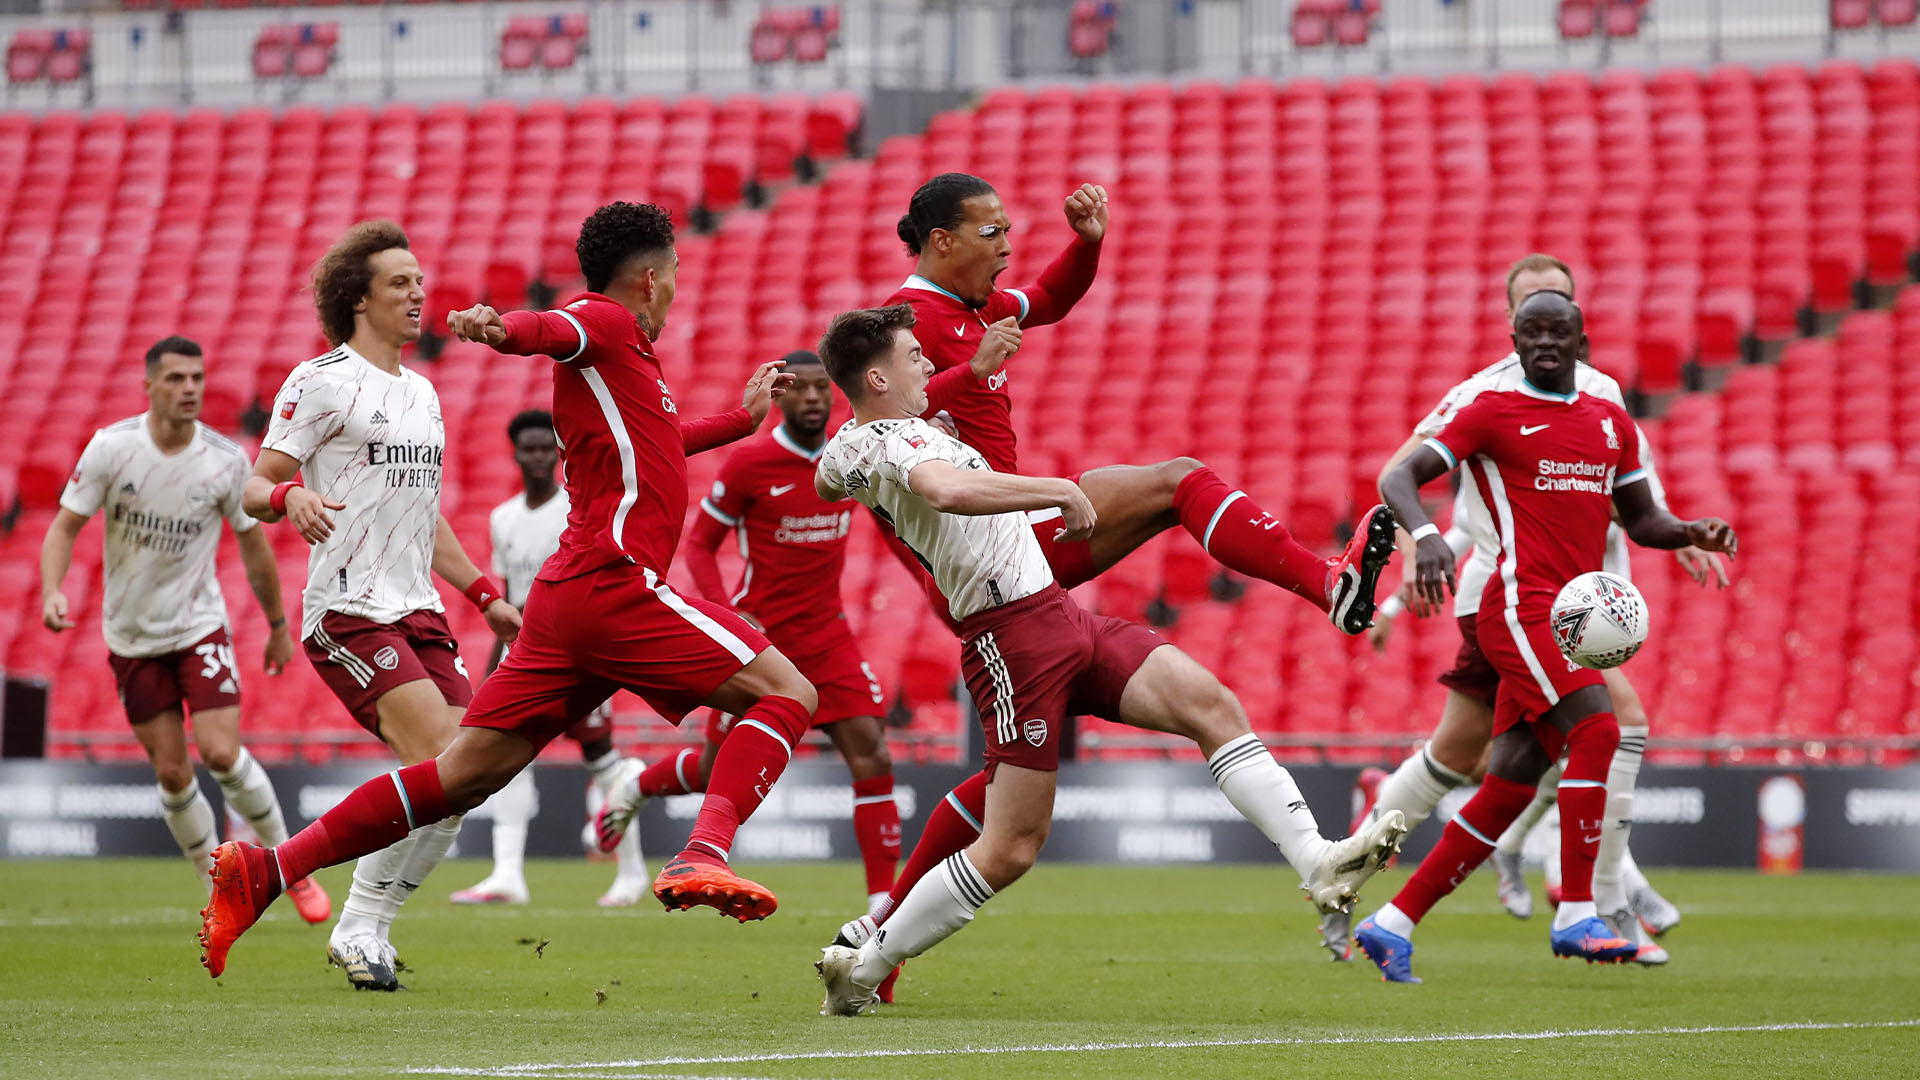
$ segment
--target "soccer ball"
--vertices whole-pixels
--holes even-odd
[[[1568,660],[1585,668],[1603,670],[1621,666],[1637,652],[1647,638],[1649,617],[1643,597],[1630,581],[1613,574],[1595,571],[1579,575],[1562,587],[1551,608],[1551,623],[1556,644]]]

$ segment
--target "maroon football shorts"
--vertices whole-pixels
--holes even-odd
[[[337,612],[328,612],[303,644],[308,657],[317,672],[358,724],[379,737],[378,698],[398,686],[422,679],[432,680],[449,706],[464,707],[471,701],[474,692],[456,642],[442,612],[417,610],[388,625]]]
[[[535,581],[524,610],[521,633],[476,696],[462,724],[515,732],[541,747],[595,710],[619,689],[630,689],[670,722],[677,723],[769,645],[765,637],[728,608],[704,600],[682,598],[650,569],[628,563],[619,563],[561,582]]]
[[[1441,685],[1490,707],[1494,705],[1501,680],[1500,674],[1489,661],[1480,648],[1476,615],[1457,616],[1456,621],[1462,641],[1452,667],[1438,676],[1437,680]]]
[[[1090,715],[1117,721],[1124,687],[1153,650],[1168,643],[1152,630],[1127,620],[1086,612],[1056,583],[1033,595],[969,616],[962,624],[962,672],[984,727],[986,771],[990,780],[998,763],[1045,771],[1058,769],[1058,733],[1067,716]]]
[[[1521,723],[1529,724],[1549,758],[1557,759],[1564,747],[1565,735],[1544,718],[1548,711],[1569,695],[1586,687],[1604,685],[1603,673],[1574,664],[1560,652],[1550,628],[1550,600],[1527,604],[1512,612],[1502,607],[1482,608],[1477,617],[1479,645],[1500,676],[1493,730],[1495,737]]]
[[[228,631],[222,626],[183,649],[153,657],[125,657],[109,654],[109,660],[129,722],[136,725],[149,721],[164,712],[185,707],[189,714],[239,705],[239,681]]]

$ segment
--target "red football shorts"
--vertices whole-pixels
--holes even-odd
[[[462,724],[516,732],[541,747],[591,713],[619,689],[631,690],[669,721],[677,723],[769,645],[765,637],[728,608],[702,600],[682,598],[650,569],[623,562],[562,582],[535,581],[524,610],[521,634],[476,696]]]
[[[1499,676],[1493,732],[1497,736],[1519,724],[1529,724],[1550,758],[1557,758],[1564,748],[1564,735],[1543,717],[1566,696],[1590,686],[1604,685],[1603,673],[1574,664],[1559,651],[1550,627],[1550,600],[1511,611],[1503,607],[1482,608],[1477,617],[1478,645]]]
[[[1501,681],[1500,674],[1487,659],[1479,644],[1476,614],[1457,617],[1456,621],[1462,641],[1452,667],[1437,677],[1439,684],[1488,706],[1494,706]]]
[[[971,616],[962,623],[962,672],[985,729],[985,762],[989,780],[998,763],[1045,771],[1058,769],[1058,731],[1068,715],[1091,715],[1118,721],[1121,696],[1127,683],[1153,650],[1168,643],[1152,630],[1125,620],[1084,611],[1056,584],[1035,594]]]
[[[788,657],[814,687],[819,698],[812,725],[817,729],[854,717],[881,716],[885,713],[885,692],[843,621],[828,630],[795,635],[778,627],[769,628],[769,636],[775,647]],[[718,744],[737,717],[710,709],[705,728],[707,741]]]
[[[432,679],[448,706],[465,707],[472,698],[474,692],[456,642],[442,613],[419,609],[388,625],[337,612],[328,612],[302,645],[313,667],[359,725],[379,737],[378,699],[392,688],[421,679]]]
[[[156,656],[134,658],[109,654],[109,660],[129,722],[137,725],[153,719],[161,713],[185,707],[189,714],[239,705],[239,681],[228,631],[222,626],[181,650]]]

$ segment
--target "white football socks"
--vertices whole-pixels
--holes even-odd
[[[607,793],[607,786],[611,779],[612,771],[623,759],[617,749],[610,749],[601,756],[584,762],[589,773],[593,786],[599,790],[603,798]]]
[[[876,987],[903,960],[918,956],[963,928],[995,893],[962,850],[948,857],[940,866],[917,882],[887,922],[861,948],[852,975],[854,982],[866,988]]]
[[[378,939],[387,941],[391,925],[400,908],[444,857],[457,838],[464,815],[455,815],[438,822],[417,828],[396,846],[401,852],[392,882],[385,892],[376,930]]]
[[[1650,882],[1638,866],[1629,846],[1622,852],[1621,865],[1621,877],[1623,886],[1628,895],[1650,886]]]
[[[1225,743],[1207,760],[1217,784],[1235,809],[1272,841],[1295,870],[1306,874],[1332,843],[1320,835],[1316,820],[1289,772],[1283,769],[1256,735],[1249,733]]]
[[[524,862],[529,823],[538,813],[537,789],[529,765],[487,800],[493,812],[492,839],[493,868],[488,876],[487,881],[524,884]]]
[[[288,835],[282,813],[270,780],[264,770],[245,748],[240,747],[229,772],[213,771],[213,776],[222,788],[226,801],[252,828],[264,846],[273,847],[287,841]]]
[[[1569,901],[1563,900],[1556,909],[1551,929],[1557,931],[1566,929],[1585,919],[1596,917],[1597,909],[1594,901]]]
[[[219,842],[214,811],[195,781],[190,781],[188,787],[179,792],[170,792],[159,786],[160,801],[164,820],[183,854],[197,868],[203,879],[208,878],[213,867],[212,852]]]
[[[1642,725],[1621,728],[1619,745],[1612,759],[1606,783],[1607,797],[1603,832],[1596,859],[1593,883],[1594,900],[1599,910],[1610,914],[1628,907],[1627,892],[1623,882],[1623,865],[1631,834],[1635,789],[1649,729]]]
[[[1449,791],[1467,782],[1469,778],[1439,763],[1425,746],[1408,757],[1380,786],[1371,820],[1375,820],[1388,811],[1398,809],[1404,814],[1409,831],[1427,819]]]
[[[1498,840],[1497,849],[1508,854],[1519,854],[1523,851],[1527,836],[1555,804],[1558,784],[1564,768],[1557,762],[1541,778],[1534,798]]]
[[[411,834],[389,847],[362,857],[356,861],[348,894],[342,903],[340,917],[332,934],[332,940],[341,941],[364,935],[375,935],[378,931],[386,895],[397,873],[397,866],[412,840]]]
[[[1372,918],[1376,926],[1388,932],[1410,940],[1415,924],[1412,920],[1392,903],[1387,903]]]

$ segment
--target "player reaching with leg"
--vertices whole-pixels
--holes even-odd
[[[560,454],[550,412],[531,408],[512,417],[507,432],[523,482],[523,491],[494,508],[490,515],[493,572],[510,604],[523,609],[532,583],[544,563],[557,549],[568,518],[569,500],[555,478]],[[482,882],[450,895],[453,904],[526,904],[530,899],[524,873],[525,846],[529,825],[539,807],[531,768],[519,774],[491,798],[493,868]],[[566,733],[579,747],[590,776],[589,795],[601,802],[621,774],[624,761],[613,745],[610,710],[604,705]],[[647,891],[646,868],[635,832],[615,846],[617,869],[614,883],[598,901],[601,907],[633,906]],[[497,668],[506,648],[497,643],[488,665],[488,675]]]
[[[156,772],[163,818],[183,853],[205,879],[217,837],[214,811],[197,786],[184,724],[192,719],[193,740],[233,809],[268,844],[286,839],[284,818],[269,778],[239,740],[239,678],[215,565],[222,519],[233,531],[252,591],[270,625],[263,670],[277,677],[293,655],[272,547],[240,504],[249,465],[242,449],[200,421],[207,372],[200,345],[177,335],[155,343],[146,353],[144,383],[150,410],[96,431],[73,472],[42,546],[43,625],[57,633],[73,627],[62,587],[80,530],[96,512],[106,511],[102,628],[126,716]],[[331,916],[331,901],[317,883],[302,879],[289,890],[300,916],[311,924]]]
[[[558,551],[543,566],[529,594],[523,632],[477,694],[453,741],[439,755],[365,783],[301,833],[273,850],[228,843],[216,851],[215,892],[202,923],[203,964],[217,977],[232,946],[290,880],[388,845],[414,828],[471,810],[525,768],[545,745],[625,687],[672,720],[703,703],[740,715],[719,752],[688,845],[655,879],[654,894],[668,909],[707,905],[745,921],[771,915],[778,901],[766,888],[733,874],[726,862],[731,839],[783,773],[793,746],[810,728],[815,692],[793,665],[736,613],[703,600],[681,598],[664,580],[678,545],[688,497],[685,456],[750,435],[789,381],[776,362],[761,365],[748,380],[741,408],[684,424],[653,347],[672,304],[678,263],[669,215],[656,206],[614,202],[585,220],[576,245],[588,291],[555,311],[498,313],[485,305],[448,315],[453,334],[509,354],[553,359],[553,414],[572,511]]]
[[[1462,642],[1453,666],[1438,678],[1448,691],[1441,718],[1427,744],[1410,756],[1378,787],[1372,807],[1401,810],[1412,828],[1427,818],[1449,790],[1482,776],[1493,726],[1494,702],[1500,677],[1478,646],[1476,618],[1484,585],[1495,571],[1497,551],[1494,520],[1473,485],[1464,483],[1457,492],[1447,541],[1457,560],[1471,550],[1473,557],[1462,565],[1453,608]],[[1647,713],[1622,668],[1603,672],[1621,728],[1621,745],[1608,772],[1609,827],[1596,864],[1596,895],[1609,922],[1627,903],[1624,893],[1616,897],[1612,887],[1625,860],[1635,781],[1647,734]],[[1524,378],[1517,355],[1512,354],[1451,389],[1383,468],[1381,478],[1443,428],[1454,412],[1482,393],[1514,390]],[[1507,275],[1507,315],[1510,323],[1519,304],[1536,292],[1549,289],[1574,296],[1572,272],[1562,260],[1535,253],[1513,263]],[[1531,897],[1520,875],[1517,841],[1511,854],[1496,851],[1500,901],[1507,910],[1522,919],[1531,914]],[[1614,379],[1586,363],[1583,355],[1574,373],[1576,391],[1625,407],[1621,389]],[[1712,578],[1725,586],[1726,568],[1721,556],[1688,547],[1674,552],[1683,567],[1702,585]],[[1378,648],[1403,604],[1422,617],[1430,613],[1409,580],[1382,608],[1382,618],[1371,633]],[[1347,959],[1351,950],[1346,913],[1335,913],[1322,919],[1322,941],[1337,959]],[[1625,533],[1614,524],[1609,527],[1605,571],[1632,578]],[[1666,962],[1665,949],[1642,938],[1633,919],[1615,927],[1642,946],[1638,960],[1649,965]],[[1642,438],[1642,460],[1654,500],[1666,505],[1650,448]],[[1537,801],[1522,818],[1530,826],[1553,799],[1552,772]]]
[[[1537,783],[1564,748],[1567,761],[1557,791],[1563,819],[1563,897],[1550,934],[1554,954],[1603,961],[1631,960],[1638,949],[1598,919],[1592,891],[1594,862],[1607,819],[1606,777],[1620,738],[1613,702],[1600,673],[1574,664],[1559,653],[1549,622],[1551,604],[1565,581],[1602,567],[1613,512],[1636,544],[1732,553],[1737,545],[1730,526],[1716,518],[1684,522],[1656,503],[1641,462],[1638,430],[1622,408],[1576,389],[1578,359],[1587,348],[1580,310],[1564,292],[1542,291],[1521,302],[1513,336],[1524,377],[1512,390],[1484,390],[1456,407],[1443,429],[1391,470],[1381,487],[1397,517],[1409,526],[1417,548],[1415,586],[1424,601],[1437,606],[1454,584],[1454,555],[1420,505],[1418,488],[1464,462],[1493,517],[1497,563],[1475,619],[1480,647],[1500,675],[1487,777],[1395,899],[1358,927],[1353,938],[1391,981],[1411,982],[1412,927],[1493,851],[1496,839],[1532,799]]]
[[[828,991],[822,1013],[853,1015],[872,1004],[878,984],[904,959],[919,955],[961,929],[984,903],[1018,879],[1033,863],[1047,835],[1054,795],[1060,726],[1070,714],[1088,713],[1142,728],[1187,736],[1198,744],[1227,800],[1268,836],[1304,878],[1302,887],[1321,908],[1338,906],[1395,851],[1403,831],[1396,815],[1377,822],[1366,832],[1337,842],[1324,839],[1292,779],[1251,731],[1235,698],[1210,672],[1142,626],[1081,610],[1054,579],[1027,516],[1034,511],[1058,511],[1051,527],[1060,542],[1079,541],[1097,528],[1097,514],[1087,496],[1071,480],[1032,478],[995,471],[977,451],[920,420],[933,367],[915,339],[913,309],[900,305],[836,317],[819,348],[828,370],[854,405],[854,419],[834,436],[822,457],[815,482],[824,499],[852,497],[885,519],[933,575],[962,639],[962,667],[986,729],[987,794],[982,836],[915,885],[884,925],[859,948],[828,945],[818,966]]]
[[[828,502],[814,490],[813,475],[826,441],[833,385],[815,352],[800,350],[784,357],[785,369],[795,380],[779,403],[783,422],[767,434],[744,442],[729,455],[693,526],[686,558],[697,586],[708,600],[731,605],[755,622],[813,685],[820,699],[813,724],[825,731],[852,773],[854,831],[864,866],[870,908],[883,901],[892,885],[900,850],[900,822],[881,712],[885,694],[848,628],[839,590],[853,514],[850,502]],[[602,817],[605,843],[624,830],[645,798],[704,791],[707,773],[733,717],[714,712],[704,751],[689,747],[654,763],[618,789]],[[714,552],[730,534],[736,536],[746,567],[738,589],[727,590]]]
[[[432,760],[450,741],[473,691],[432,579],[436,574],[467,596],[502,640],[517,633],[520,616],[467,556],[439,509],[445,436],[437,394],[429,380],[401,364],[402,350],[419,338],[425,279],[402,230],[389,221],[356,224],[316,265],[312,285],[322,329],[336,348],[293,369],[279,392],[245,496],[246,512],[265,522],[287,521],[311,546],[302,633],[307,658],[357,723],[388,746],[405,766]],[[459,819],[420,822],[365,850],[329,944],[329,957],[358,989],[399,989],[390,929],[397,912],[443,857],[458,833]],[[233,874],[231,854],[223,866],[216,852],[215,894]]]

